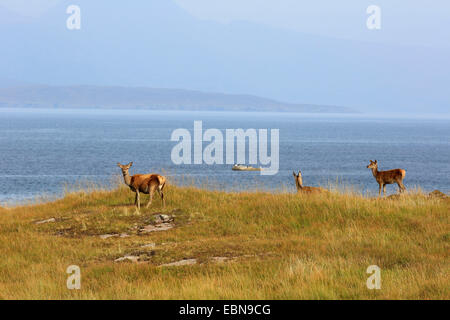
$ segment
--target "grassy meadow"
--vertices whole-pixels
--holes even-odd
[[[112,191],[96,190],[67,193],[64,198],[52,202],[0,209],[0,299],[450,299],[450,248],[449,199],[432,198],[418,192],[396,198],[376,199],[350,193],[331,192],[324,195],[310,196],[291,193],[239,192],[210,191],[197,188],[168,185],[166,192],[166,207],[162,210],[159,196],[146,210],[147,195],[140,196],[144,206],[139,214],[133,207],[134,195],[128,188],[120,187]],[[146,233],[139,232],[144,227],[153,223],[160,213],[173,217],[172,229]],[[366,287],[367,269],[371,264],[381,267],[381,290],[370,290]],[[68,290],[66,268],[77,264],[81,269],[81,290]],[[185,259],[197,259],[195,264],[179,266],[161,266]],[[128,255],[139,257],[137,261],[114,262],[119,258]],[[35,222],[51,218],[56,219],[39,225]],[[107,234],[115,235],[107,238],[100,237]]]

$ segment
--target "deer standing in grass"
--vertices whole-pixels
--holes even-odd
[[[328,191],[322,188],[318,187],[303,186],[302,175],[300,169],[297,175],[294,171],[293,174],[295,180],[297,191],[298,193],[313,194],[317,194],[326,192]]]
[[[396,183],[398,184],[400,193],[406,190],[406,188],[403,183],[403,179],[405,178],[406,171],[402,169],[395,169],[387,171],[378,171],[378,165],[377,160],[374,161],[370,160],[370,164],[366,167],[372,170],[373,175],[379,185],[379,197],[381,196],[381,192],[383,189],[383,196],[385,196],[386,190],[386,185]]]
[[[121,168],[125,184],[134,192],[136,193],[135,200],[135,204],[138,210],[140,210],[140,193],[149,194],[150,198],[148,203],[146,207],[147,208],[151,205],[154,193],[157,191],[161,197],[163,208],[165,205],[163,190],[166,182],[166,177],[156,174],[138,174],[130,176],[128,171],[133,164],[131,161],[128,165],[122,165],[119,163],[116,164]]]

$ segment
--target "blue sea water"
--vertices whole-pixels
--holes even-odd
[[[406,118],[363,115],[341,115],[274,113],[244,113],[129,110],[104,110],[0,109],[0,203],[14,204],[33,200],[45,194],[50,197],[60,197],[67,188],[92,181],[107,187],[115,185],[111,181],[121,173],[116,162],[126,163],[134,161],[130,173],[163,172],[174,182],[231,190],[252,189],[272,190],[283,189],[294,192],[295,188],[292,171],[302,170],[305,185],[316,186],[336,182],[364,193],[374,193],[378,191],[378,186],[367,166],[370,159],[377,159],[381,170],[396,168],[406,168],[405,184],[407,188],[419,187],[426,191],[438,189],[446,193],[450,192],[450,118],[414,117]],[[175,165],[171,159],[171,152],[176,143],[170,140],[173,129],[185,128],[192,132],[194,120],[203,120],[203,129],[216,128],[225,133],[225,129],[280,129],[280,166],[278,174],[271,176],[261,176],[259,172],[237,172],[231,170],[231,165]],[[397,192],[397,186],[388,186],[389,193]]]

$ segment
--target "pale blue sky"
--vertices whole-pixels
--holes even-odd
[[[41,14],[58,3],[60,0],[0,0],[0,6],[3,6],[9,9],[17,12],[25,16],[36,16]]]
[[[225,23],[239,20],[259,23],[275,27],[313,34],[363,41],[371,41],[389,43],[423,45],[437,47],[450,47],[450,0],[435,0],[431,1],[419,0],[323,0],[312,1],[308,0],[173,0],[181,7],[197,18]],[[62,0],[0,0],[0,5],[8,8],[28,17],[38,16]],[[364,24],[367,15],[365,9],[372,4],[379,5],[382,10],[382,31],[369,33]]]

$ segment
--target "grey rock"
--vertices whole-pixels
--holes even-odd
[[[135,263],[137,263],[139,261],[139,257],[138,256],[126,255],[126,256],[115,259],[114,262],[122,262],[129,261]]]
[[[143,227],[138,231],[141,233],[147,233],[154,232],[165,231],[173,228],[174,226],[173,224],[169,223],[162,223],[155,225],[151,225],[151,224]]]
[[[40,221],[36,221],[35,224],[42,224],[56,222],[56,219],[54,218],[50,218],[45,220]]]
[[[216,263],[223,263],[231,259],[227,257],[212,257],[211,260]]]
[[[139,247],[141,248],[153,248],[157,245],[154,243],[150,243],[148,244],[146,244]]]
[[[192,265],[197,263],[197,260],[195,259],[185,259],[183,260],[182,260],[174,262],[161,265],[159,266],[164,267],[179,266]]]
[[[99,237],[104,240],[112,237],[117,237],[120,235],[116,234],[103,234],[105,235],[100,235]]]
[[[155,221],[157,224],[170,222],[174,220],[173,219],[171,216],[163,214],[159,214],[155,219]]]

